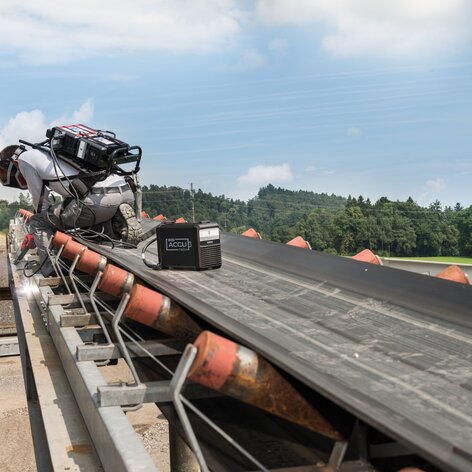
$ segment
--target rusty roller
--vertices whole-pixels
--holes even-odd
[[[105,269],[107,262],[107,258],[87,248],[86,250],[82,252],[79,258],[76,268],[80,271],[90,275],[97,275],[98,271],[102,271]]]
[[[130,291],[134,282],[134,275],[118,267],[111,264],[106,264],[102,277],[98,286],[99,290],[117,297],[121,297],[125,293]]]
[[[33,217],[33,213],[27,210],[23,209],[19,209],[18,212],[19,215],[21,216],[26,220],[28,220],[32,215]]]
[[[212,389],[228,395],[311,430],[317,433],[334,440],[342,440],[343,436],[334,425],[319,412],[267,361],[255,352],[245,347],[208,331],[203,331],[193,344],[199,350],[189,372],[189,379]]]
[[[285,244],[289,245],[302,248],[311,250],[311,246],[309,242],[305,240],[300,236],[297,236]]]
[[[469,278],[465,272],[461,268],[456,265],[450,265],[438,273],[436,277],[455,282],[465,284],[470,284]]]
[[[55,231],[57,232],[53,235],[52,243],[54,247],[59,247],[65,245],[68,241],[72,239],[72,237],[71,236],[66,234],[59,231]]]
[[[65,244],[62,252],[61,257],[63,257],[70,260],[74,260],[76,256],[81,255],[87,248],[83,245],[77,242],[72,239],[69,239]]]
[[[352,257],[353,260],[369,263],[376,265],[383,265],[383,263],[379,256],[375,255],[370,249],[364,249]]]
[[[258,233],[255,229],[251,228],[249,228],[249,229],[243,232],[242,235],[243,236],[256,239],[262,239],[260,233]]]
[[[131,290],[129,302],[124,312],[126,317],[162,332],[170,336],[191,341],[195,339],[201,331],[201,329],[180,306],[167,297],[158,292],[145,287],[139,284],[135,284]]]

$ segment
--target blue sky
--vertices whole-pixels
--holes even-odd
[[[205,0],[183,1],[158,0],[110,1],[77,0],[69,6],[48,0],[42,2],[3,0],[0,6],[0,146],[15,142],[20,137],[39,141],[50,124],[82,122],[98,128],[115,130],[121,139],[144,148],[142,183],[189,187],[191,182],[205,191],[245,199],[255,196],[259,187],[270,183],[288,188],[376,198],[406,199],[410,195],[423,206],[437,199],[444,204],[472,204],[470,185],[472,174],[472,33],[472,3],[465,0],[265,0],[257,1]],[[0,197],[14,198],[15,193],[1,188]]]

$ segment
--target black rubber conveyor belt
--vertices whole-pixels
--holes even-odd
[[[152,271],[142,264],[140,250],[112,249],[87,243],[92,247],[233,338],[261,353],[273,363],[362,419],[447,470],[472,471],[472,287],[430,277],[275,243],[222,233],[223,265],[221,269],[210,271]]]

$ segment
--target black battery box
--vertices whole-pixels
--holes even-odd
[[[139,164],[142,152],[140,146],[130,146],[126,143],[116,138],[114,133],[107,131],[101,131],[93,129],[81,124],[76,125],[58,126],[48,130],[46,135],[49,139],[51,148],[59,155],[63,158],[71,160],[78,164],[97,170],[111,169],[112,166],[136,162],[136,168],[134,172],[139,171]]]
[[[156,231],[157,241],[157,247],[160,266],[164,269],[176,269],[199,270],[215,269],[221,267],[222,263],[221,252],[220,232],[218,224],[206,221],[198,223],[165,223],[157,227]]]

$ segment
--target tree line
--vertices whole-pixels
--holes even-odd
[[[198,191],[192,196],[191,191],[179,188],[152,185],[143,189],[143,208],[153,216],[162,212],[166,217],[183,216],[190,222],[192,215],[192,197],[194,198],[196,220],[208,219],[218,222],[224,230],[240,233],[249,227],[255,228],[266,239],[282,242],[286,242],[298,235],[309,241],[313,249],[350,256],[367,247],[382,256],[472,256],[472,206],[464,208],[458,203],[453,207],[444,207],[437,201],[428,206],[421,206],[410,198],[405,201],[392,201],[384,196],[374,203],[362,196],[345,198],[332,194],[288,190],[270,185],[260,189],[256,197],[246,202]]]
[[[20,193],[18,200],[10,203],[6,200],[0,200],[0,232],[7,231],[11,219],[13,219],[17,211],[21,208],[32,211],[33,207],[32,206],[31,200],[28,194]]]
[[[196,221],[209,220],[217,222],[223,230],[240,233],[250,227],[260,232],[263,238],[285,243],[298,235],[309,241],[313,249],[344,255],[352,255],[367,247],[382,256],[472,256],[472,206],[464,209],[459,203],[452,207],[444,207],[437,201],[428,206],[421,206],[410,198],[405,201],[392,201],[383,196],[374,203],[362,196],[345,198],[337,195],[307,191],[293,191],[269,185],[260,189],[257,196],[247,202],[207,193],[199,189],[194,192],[179,187],[150,185],[143,187],[143,208],[151,217],[163,213],[167,218],[183,216],[189,222],[192,218],[192,201],[194,205]],[[9,203],[5,200],[0,200],[0,230],[6,230],[10,220],[19,208],[32,209],[28,195],[21,194],[17,202]]]

